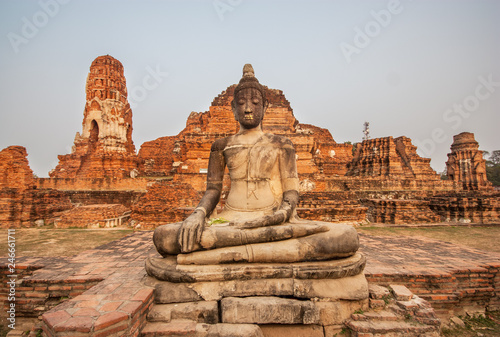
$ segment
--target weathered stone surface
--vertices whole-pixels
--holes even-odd
[[[152,322],[148,323],[141,333],[141,336],[148,337],[165,336],[182,336],[205,337],[264,337],[259,326],[250,324],[212,324],[196,323],[195,321],[177,320],[168,323],[158,322]]]
[[[273,297],[253,297],[241,298],[229,297],[221,300],[221,309],[222,321],[225,323],[234,323],[279,324],[319,324],[319,310],[315,306],[313,302]]]
[[[82,133],[77,132],[71,154],[59,155],[59,163],[56,168],[49,173],[52,178],[94,177],[112,177],[125,178],[130,177],[130,172],[137,168],[138,164],[132,137],[132,113],[127,98],[127,92],[123,66],[119,61],[107,55],[96,58],[91,65],[86,86],[86,101],[82,126]]]
[[[180,320],[184,319],[191,320],[201,323],[214,324],[218,323],[218,303],[215,301],[201,301],[197,302],[192,302],[169,304],[165,304],[155,305],[148,314],[147,319],[152,322],[169,322],[173,320]]]
[[[219,337],[264,337],[261,329],[257,325],[247,324],[228,324],[221,323],[213,325],[205,325],[197,326],[197,331],[203,332],[206,331],[208,337],[216,336]]]
[[[451,153],[448,154],[448,161],[446,162],[447,174],[448,178],[454,182],[462,186],[464,190],[470,190],[491,189],[491,183],[487,180],[486,171],[485,159],[483,159],[483,151],[479,151],[479,145],[475,139],[473,133],[463,132],[453,137],[453,143],[451,146]]]
[[[188,335],[190,336],[203,336],[203,334],[199,335],[197,329],[198,325],[196,321],[184,320],[175,321],[166,323],[162,322],[156,322],[148,323],[144,329],[142,330],[141,335],[145,337],[155,337],[159,335],[182,336]]]
[[[368,298],[368,284],[363,274],[359,274],[355,276],[345,277],[334,279],[296,279],[294,282],[294,295],[298,298],[327,298],[331,300],[362,300]]]
[[[388,298],[391,294],[388,288],[373,284],[369,283],[371,284],[368,284],[369,293],[369,297],[373,299],[381,299]]]
[[[296,220],[292,222],[287,222],[278,226],[263,226],[250,230],[234,229],[230,227],[214,225],[204,230],[200,243],[201,247],[217,249],[200,250],[187,254],[177,254],[177,264],[182,265],[192,264],[205,265],[236,263],[299,263],[303,261],[319,261],[345,258],[354,255],[359,246],[358,234],[354,228],[346,224],[326,223],[319,223]],[[167,225],[156,229],[154,238],[155,243],[158,249],[158,243],[169,242],[173,232],[161,231],[164,229],[176,231],[174,225]],[[157,242],[156,234],[160,234]],[[178,225],[181,229],[183,225]]]
[[[161,284],[157,284],[155,287],[155,302],[163,304],[173,303],[194,302],[202,300],[202,298],[193,290],[185,284],[181,283],[165,283]]]
[[[293,296],[294,292],[293,285],[295,280],[290,278],[288,279],[261,279],[239,280],[212,282],[199,282],[190,284],[190,287],[198,293],[205,301],[215,300],[219,300],[225,297],[237,297],[260,296]]]
[[[364,336],[360,334],[362,333],[383,336],[404,337],[402,336],[417,337],[421,336],[432,337],[440,337],[439,330],[432,326],[415,324],[414,322],[408,322],[400,321],[396,322],[378,321],[353,321],[348,324],[349,327],[357,332],[354,336]]]
[[[368,310],[368,300],[365,300],[359,301],[350,301],[346,300],[332,301],[318,301],[314,302],[315,306],[319,309],[320,313],[320,320],[319,322],[322,326],[337,325],[343,324],[346,320],[350,318],[352,313],[359,311]]]
[[[397,301],[410,301],[413,295],[411,291],[409,289],[402,285],[395,285],[391,284],[390,287]]]
[[[440,331],[439,327],[440,323],[434,311],[427,301],[412,294],[406,287],[397,285],[391,285],[392,291],[389,296],[385,295],[383,290],[378,287],[373,287],[372,290],[376,297],[380,297],[375,294],[381,295],[385,300],[372,300],[384,302],[383,308],[378,308],[375,310],[370,310],[360,313],[355,313],[351,315],[351,319],[346,322],[346,326],[351,330],[351,336],[386,336],[401,337],[410,336],[414,337],[423,336],[427,336],[438,337]],[[397,300],[397,298],[408,299],[407,301],[403,301]]]
[[[265,337],[323,337],[324,335],[323,331],[323,327],[319,325],[276,325],[271,324],[267,325],[261,325],[260,327]]]
[[[174,256],[163,258],[148,258],[146,261],[146,270],[149,275],[161,280],[172,282],[206,282],[234,280],[243,280],[265,278],[284,278],[307,279],[318,279],[327,278],[331,279],[357,275],[361,273],[366,263],[366,259],[361,253],[357,253],[352,256],[347,258],[337,260],[293,263],[286,263],[282,264],[274,263],[261,264],[257,263],[243,263],[212,265],[178,265]]]

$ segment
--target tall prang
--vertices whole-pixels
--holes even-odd
[[[122,178],[129,177],[137,166],[137,158],[132,138],[132,112],[127,99],[127,91],[123,65],[113,57],[107,55],[98,57],[92,62],[86,84],[86,101],[82,126],[82,133],[77,132],[71,154],[58,156],[59,162],[56,168],[49,173],[50,177],[59,178],[73,178],[78,177],[97,178],[103,177]]]
[[[492,185],[487,179],[486,172],[486,166],[485,161],[483,158],[483,151],[480,151],[478,142],[474,139],[474,134],[469,132],[463,132],[453,137],[453,143],[451,146],[451,153],[448,154],[448,161],[446,162],[447,174],[448,178],[456,183],[461,184],[464,190],[471,190],[490,189]]]

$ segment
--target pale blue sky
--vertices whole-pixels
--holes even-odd
[[[411,138],[422,156],[431,158],[434,170],[443,171],[453,135],[465,131],[474,132],[482,150],[500,150],[500,1],[457,0],[399,1],[380,1],[208,0],[204,1],[50,0],[30,1],[0,0],[0,150],[12,144],[27,147],[31,168],[41,177],[57,165],[57,155],[69,153],[76,132],[81,130],[85,97],[85,83],[91,62],[98,56],[108,54],[121,61],[124,67],[130,97],[135,92],[136,101],[133,110],[133,139],[138,150],[143,142],[180,133],[191,111],[207,111],[215,96],[240,79],[244,63],[252,63],[259,81],[271,88],[283,90],[300,122],[328,128],[337,142],[361,142],[364,121],[371,122],[371,137],[406,136]],[[160,71],[156,87],[140,97],[142,82],[153,70]]]

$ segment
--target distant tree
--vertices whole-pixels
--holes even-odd
[[[492,163],[496,165],[500,164],[500,150],[496,150],[494,151],[493,151],[489,159]]]
[[[486,159],[486,172],[488,180],[495,186],[500,186],[500,150],[495,150],[495,152],[494,150],[487,161]]]

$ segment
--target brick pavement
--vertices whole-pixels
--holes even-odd
[[[500,310],[500,254],[492,252],[486,252],[446,242],[420,237],[371,236],[360,233],[361,250],[367,257],[367,265],[365,269],[365,274],[369,282],[386,286],[392,283],[398,283],[406,286],[414,293],[430,302],[440,317],[447,317],[468,312],[484,312],[485,308],[492,310]]]
[[[137,335],[145,322],[145,317],[153,301],[153,289],[144,285],[141,281],[145,276],[144,261],[148,255],[156,255],[151,238],[153,232],[137,232],[120,239],[69,258],[18,258],[16,266],[24,277],[18,287],[19,309],[27,316],[31,310],[33,316],[43,313],[43,329],[48,336],[58,336],[71,330],[75,336],[107,336],[126,333],[131,336]],[[430,301],[438,314],[444,316],[456,313],[458,308],[482,310],[486,307],[500,309],[498,290],[500,286],[500,254],[481,251],[431,239],[410,237],[388,237],[360,234],[361,250],[367,257],[365,274],[370,282],[382,285],[403,284],[416,294]],[[2,271],[5,276],[6,258],[0,259]],[[59,304],[54,298],[70,298]]]

